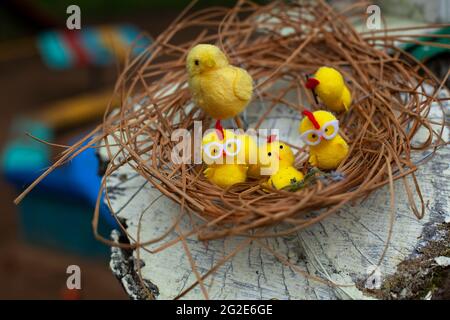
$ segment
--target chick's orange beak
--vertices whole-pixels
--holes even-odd
[[[312,90],[316,88],[316,86],[320,84],[319,80],[318,80],[314,78],[308,78],[306,82],[305,86],[307,89],[311,89]]]

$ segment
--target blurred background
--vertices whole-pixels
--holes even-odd
[[[50,146],[32,139],[29,135],[64,146],[72,143],[99,123],[120,69],[120,63],[132,45],[133,54],[138,54],[156,38],[188,3],[188,1],[164,0],[93,1],[37,0],[0,0],[0,96],[2,100],[0,122],[0,257],[0,299],[127,299],[128,297],[109,269],[109,248],[95,241],[91,228],[91,220],[100,181],[101,167],[94,150],[85,153],[48,177],[16,207],[12,200],[47,167],[51,164],[64,149],[60,146]],[[450,0],[386,0],[379,1],[384,19],[388,18],[390,27],[423,24],[431,22],[450,22]],[[450,53],[444,50],[409,45],[404,47],[432,68],[438,76],[444,76],[449,67]],[[77,265],[81,268],[82,290],[68,290],[66,286],[67,275],[66,270],[69,265]],[[102,232],[107,235],[114,224],[103,206]],[[196,8],[212,5],[233,5],[232,1],[200,0]],[[354,1],[328,1],[338,6]],[[81,21],[81,30],[68,30],[67,23],[76,28]],[[450,34],[448,27],[434,32]],[[77,7],[68,7],[74,4],[82,11],[78,21]]]

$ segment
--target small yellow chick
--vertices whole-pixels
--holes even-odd
[[[213,45],[205,44],[198,44],[190,50],[186,60],[189,87],[193,97],[194,102],[210,116],[220,122],[220,120],[234,117],[244,110],[247,106],[252,98],[253,86],[253,81],[250,75],[244,69],[230,65],[226,56],[219,48]]]
[[[282,189],[290,185],[294,184],[303,180],[305,176],[293,166],[281,166],[278,171],[269,178],[268,183],[273,187],[278,190]]]
[[[348,154],[349,148],[344,139],[338,134],[339,128],[339,121],[329,112],[321,110],[313,112],[305,110],[303,113],[305,116],[300,123],[299,130],[301,137],[310,148],[310,155],[309,162],[311,165],[320,169],[329,170],[336,169]]]
[[[219,187],[226,188],[238,183],[245,182],[247,177],[247,172],[248,168],[245,164],[245,151],[239,138],[230,130],[224,130],[220,131],[212,132],[204,136],[202,143],[203,149],[202,156],[203,160],[208,166],[204,171],[205,177],[211,182]]]
[[[340,72],[333,68],[329,67],[321,67],[316,72],[313,77],[307,78],[306,87],[314,92],[329,109],[336,112],[348,111],[352,101],[351,93],[346,85],[343,77]]]
[[[247,177],[247,170],[245,166],[234,164],[228,164],[226,165],[219,165],[209,166],[204,172],[205,177],[211,182],[216,185],[224,189],[229,187],[235,184],[245,182]]]
[[[248,176],[254,178],[259,178],[262,176],[269,176],[273,174],[278,170],[281,165],[292,165],[295,159],[292,151],[290,147],[283,143],[277,140],[275,136],[272,135],[267,138],[267,143],[261,145],[258,149],[258,158],[256,163],[249,164]]]
[[[271,175],[267,183],[278,190],[286,187],[292,184],[302,181],[304,177],[304,175],[294,167],[295,158],[291,148],[286,144],[274,139],[274,136],[269,136],[266,145],[261,146],[260,150],[260,154],[259,174],[264,175]]]

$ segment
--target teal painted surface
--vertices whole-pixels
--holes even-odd
[[[445,48],[428,45],[423,45],[409,44],[404,47],[405,50],[410,52],[414,57],[420,61],[426,61],[442,53],[450,52],[450,50]],[[430,42],[439,44],[443,44],[450,45],[450,38],[437,38],[424,36],[418,39],[420,41]],[[442,28],[432,33],[438,35],[450,35],[450,27],[445,27],[447,28]]]
[[[33,192],[22,201],[19,207],[20,232],[23,239],[31,244],[45,247],[60,250],[66,253],[74,254],[89,258],[109,259],[109,247],[107,247],[95,239],[92,231],[91,222],[93,212],[93,208],[83,202],[59,196],[57,197],[40,192]],[[108,228],[101,224],[100,233],[108,238]]]
[[[5,172],[15,172],[24,168],[30,167],[35,168],[45,168],[48,164],[48,160],[50,157],[50,150],[47,145],[40,143],[26,135],[27,132],[45,141],[53,141],[53,136],[52,131],[42,123],[26,119],[19,119],[13,122],[10,134],[12,139],[5,147],[2,153],[2,170]]]
[[[68,253],[72,253],[87,257],[97,257],[106,258],[109,254],[109,249],[94,238],[91,223],[101,181],[98,171],[99,165],[94,149],[88,149],[76,158],[56,170],[49,175],[29,194],[24,198],[19,207],[19,228],[24,239],[33,244],[54,248]],[[3,151],[0,172],[6,180],[15,186],[18,194],[31,183],[51,165],[51,149],[45,144],[37,141],[25,135],[25,131],[45,141],[53,141],[52,131],[44,125],[35,121],[22,119],[13,122],[10,134],[11,139]],[[100,231],[103,236],[108,238],[112,228],[116,227],[115,222],[103,201],[100,210]]]
[[[41,54],[41,56],[45,64],[51,68],[56,69],[63,69],[68,68],[76,63],[75,57],[65,42],[63,38],[61,33],[54,31],[49,31],[39,34],[37,40],[37,46]]]

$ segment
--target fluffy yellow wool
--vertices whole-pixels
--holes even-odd
[[[236,138],[236,136],[232,130],[225,129],[223,133],[224,135],[224,139],[220,139],[216,131],[217,130],[211,130],[209,133],[205,134],[202,140],[202,148],[204,146],[213,142],[217,143],[222,144],[227,140]],[[203,149],[203,148],[202,149],[202,158],[205,163],[209,165],[210,164],[216,164],[220,161],[225,162],[225,159],[213,159],[210,154],[205,153]],[[210,150],[212,154],[212,155],[216,155],[216,152],[220,151],[217,148],[211,148]],[[228,159],[230,163],[235,163],[233,159],[231,162],[232,158],[228,158]]]
[[[246,140],[246,138],[236,134],[231,130],[224,130],[224,139],[220,138],[214,130],[203,137],[202,144],[203,147],[211,143],[216,143],[213,147],[209,149],[211,154],[208,154],[202,149],[202,157],[204,162],[208,165],[203,173],[208,180],[219,187],[226,188],[238,183],[245,182],[247,177],[247,173],[248,167],[245,161],[248,150],[246,148],[241,142],[240,150],[234,155],[229,154],[227,150],[234,154],[237,150],[238,140]],[[218,158],[214,157],[219,154],[223,154]],[[218,144],[222,145],[222,151],[218,146]]]
[[[281,167],[291,166],[294,164],[295,158],[291,148],[286,144],[282,142],[278,141],[272,141],[274,142],[267,143],[261,146],[259,150],[259,165],[261,169],[267,169],[265,175],[270,175],[274,174]]]
[[[230,65],[226,56],[219,48],[213,45],[205,44],[199,44],[190,50],[186,60],[186,65],[189,77],[188,81],[190,90],[196,104],[206,112],[211,117],[218,120],[234,117],[244,110],[252,98],[253,82],[251,77],[246,70]]]
[[[328,170],[336,169],[342,161],[347,156],[349,148],[344,139],[338,134],[333,139],[329,140],[323,139],[318,145],[310,146],[310,155],[309,162],[311,165],[321,169]],[[328,122],[337,119],[329,112],[321,110],[313,112],[313,115],[321,127]],[[308,130],[315,130],[313,123],[306,117],[301,120],[299,131],[301,134]]]
[[[222,188],[226,188],[238,183],[245,182],[247,177],[247,166],[232,164],[225,164],[223,165],[214,165],[208,166],[208,168],[204,170],[204,174],[207,179],[214,184]]]
[[[256,142],[255,137],[252,136],[247,134],[238,134],[240,135],[236,135],[237,139],[241,140],[241,145],[244,151],[245,157],[245,162],[248,166],[252,163],[257,163],[258,157],[258,147]]]
[[[267,183],[275,189],[281,189],[299,181],[303,180],[303,174],[294,167],[295,158],[291,148],[287,144],[277,141],[273,141],[260,146],[258,150],[258,163],[255,165],[249,165],[248,176],[255,178],[261,177],[261,174],[270,176],[270,177]]]
[[[289,146],[284,143],[278,141],[275,141],[261,145],[258,149],[258,160],[256,164],[250,164],[248,174],[250,177],[257,178],[261,177],[261,169],[265,169],[262,175],[269,175],[273,174],[277,171],[279,167],[293,165],[295,159],[292,150]]]
[[[269,178],[268,183],[273,187],[278,190],[286,187],[295,183],[302,181],[304,177],[304,175],[294,167],[292,166],[281,166],[278,171]]]
[[[319,81],[319,83],[314,89],[315,92],[320,99],[327,107],[333,111],[338,112],[347,111],[351,105],[352,99],[351,94],[345,83],[344,79],[340,72],[333,68],[327,67],[322,67],[317,70],[313,78]]]

